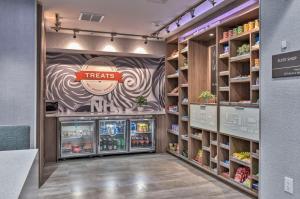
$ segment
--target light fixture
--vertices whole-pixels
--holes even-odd
[[[54,26],[55,25],[54,29],[57,33],[61,28],[61,25],[60,18],[58,13],[56,13],[55,16],[55,22]]]
[[[182,17],[178,18],[176,23],[177,27],[180,27],[180,22],[181,18]]]
[[[209,36],[212,37],[214,36],[214,33],[210,33]]]
[[[144,44],[147,45],[148,43],[148,36],[143,36],[144,40],[145,38]]]
[[[195,8],[194,8],[190,10],[191,18],[194,18],[195,16]]]
[[[73,30],[73,38],[76,39],[77,38],[76,31],[77,30]]]
[[[115,41],[114,40],[114,37],[118,34],[114,33],[111,33],[111,42]]]
[[[165,30],[166,30],[167,33],[170,33],[169,26],[167,26]]]
[[[148,40],[149,38],[153,39],[156,39],[161,40],[164,38],[159,37],[161,30],[154,32],[154,34],[146,35],[135,34],[116,32],[98,31],[93,30],[81,29],[71,28],[59,27],[59,30],[56,25],[50,28],[56,31],[61,30],[65,31],[72,32],[74,40],[76,37],[77,39],[77,35],[80,31],[80,33],[84,33],[96,35],[97,34],[106,35],[109,37],[111,37],[111,41],[114,41],[114,37],[119,36],[130,37],[135,38],[139,38],[140,40],[141,36],[144,40],[146,36]]]
[[[216,3],[216,1],[214,0],[208,0],[212,5],[213,7]]]

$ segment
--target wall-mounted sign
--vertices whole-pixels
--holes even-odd
[[[164,111],[165,89],[165,77],[164,58],[136,57],[129,57],[88,54],[70,53],[61,53],[47,52],[47,64],[45,73],[46,83],[46,100],[59,102],[58,107],[58,113],[88,112],[101,113],[133,113],[137,110],[136,97],[143,96],[147,98],[148,104],[144,108],[145,111]]]
[[[272,77],[275,78],[285,77],[300,76],[300,51],[293,51],[295,52],[291,52],[275,55],[272,56]]]
[[[89,92],[95,95],[104,95],[109,93],[113,91],[116,87],[119,82],[122,82],[122,74],[119,72],[117,72],[117,68],[110,63],[106,66],[103,66],[103,60],[102,60],[95,58],[90,60],[82,67],[81,71],[76,73],[76,80],[81,82],[84,88]]]

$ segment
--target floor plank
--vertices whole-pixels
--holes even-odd
[[[210,176],[168,154],[145,154],[143,155],[116,156],[100,158],[63,161],[55,165],[46,166],[45,170],[46,174],[50,176],[40,190],[39,194],[39,198],[44,199],[123,199],[153,199],[172,199],[176,198],[193,199],[250,199],[250,197],[240,192]]]

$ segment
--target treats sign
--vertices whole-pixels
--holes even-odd
[[[81,71],[80,71],[75,74],[76,76],[76,81],[81,81],[82,84],[85,89],[89,92],[95,95],[104,95],[109,93],[114,90],[119,82],[122,82],[122,74],[119,72],[117,72],[117,68],[110,63],[106,63],[105,61],[97,59],[91,59],[82,67]],[[103,65],[106,64],[108,65]]]

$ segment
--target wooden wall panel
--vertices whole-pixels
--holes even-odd
[[[167,150],[167,145],[168,145],[166,129],[167,129],[167,122],[166,115],[158,115],[160,116],[156,116],[156,152],[159,153],[165,153]]]
[[[57,161],[57,122],[57,118],[55,117],[49,117],[45,119],[45,134],[44,138],[45,138],[44,142],[45,148],[45,163],[52,163]]]

